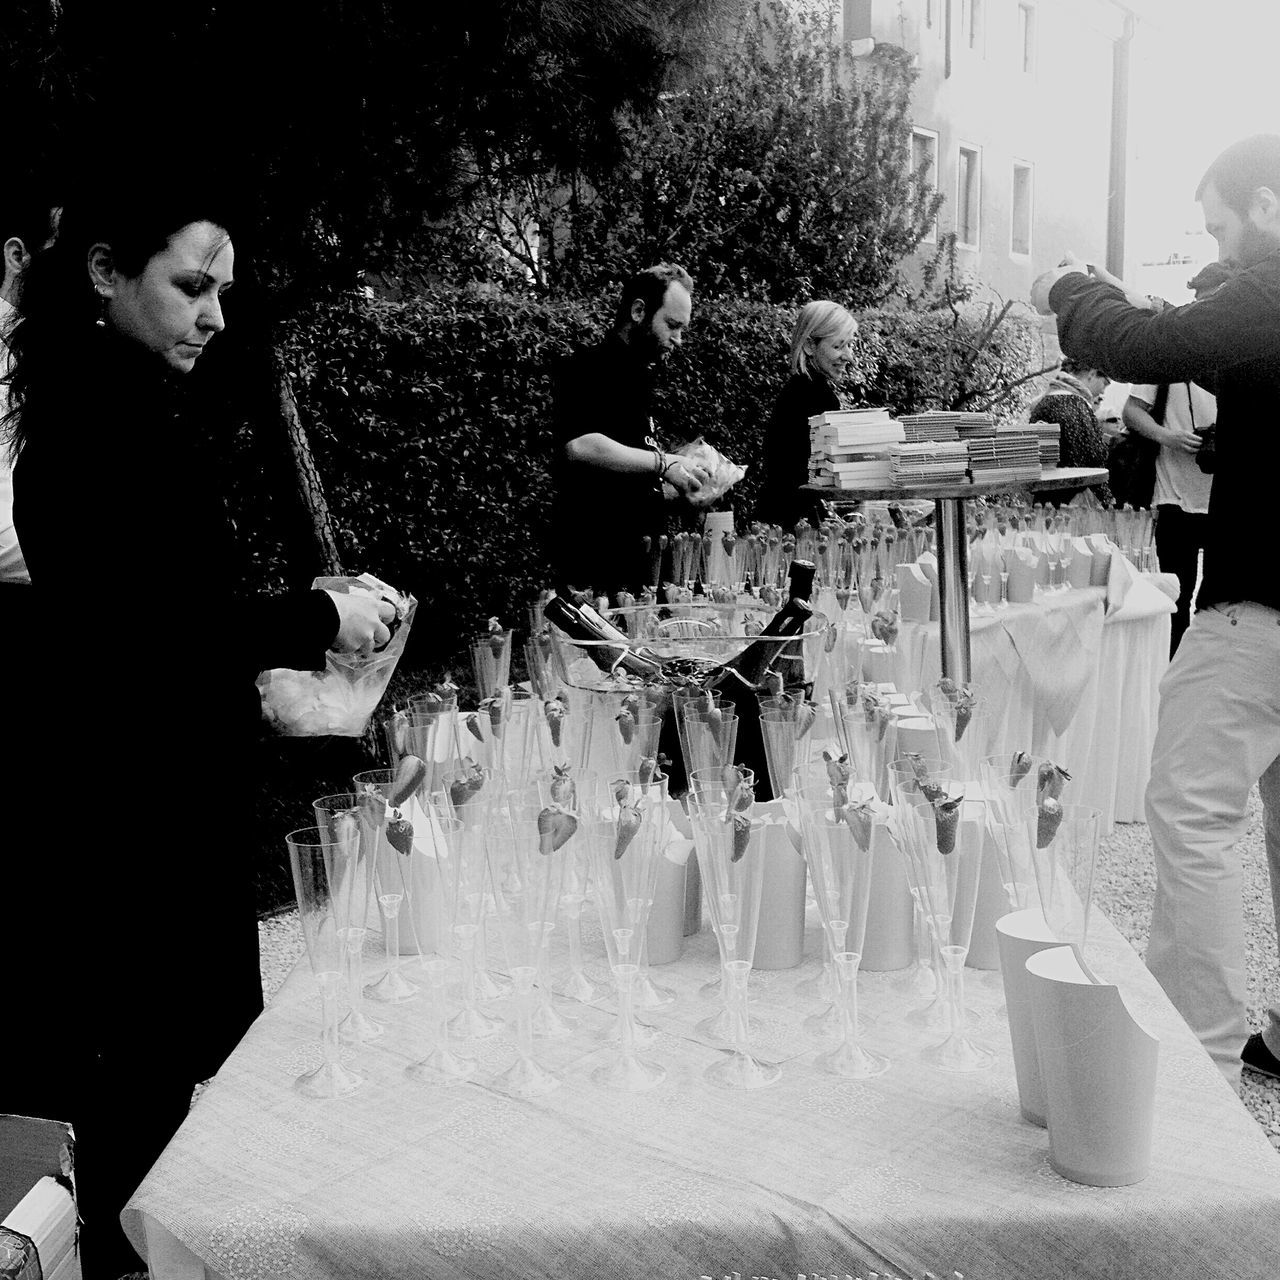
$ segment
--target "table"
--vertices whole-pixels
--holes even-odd
[[[611,1016],[605,1007],[571,1006],[583,1026],[567,1041],[539,1042],[542,1061],[564,1073],[565,1087],[533,1102],[514,1102],[487,1086],[515,1052],[506,1035],[480,1045],[480,1082],[436,1090],[407,1081],[403,1069],[417,1054],[425,1010],[399,1005],[381,1045],[361,1051],[366,1087],[348,1099],[318,1103],[293,1092],[292,1077],[317,1059],[318,1003],[310,973],[296,969],[205,1093],[125,1211],[125,1225],[161,1280],[351,1277],[677,1280],[739,1276],[965,1277],[969,1280],[1122,1280],[1134,1277],[1220,1275],[1239,1280],[1280,1275],[1280,1159],[1122,937],[1096,912],[1089,959],[1104,977],[1118,982],[1134,1015],[1161,1039],[1152,1170],[1137,1186],[1103,1190],[1064,1181],[1047,1164],[1047,1133],[1021,1120],[998,978],[969,976],[974,1032],[999,1051],[992,1072],[950,1077],[915,1060],[927,1037],[907,1019],[894,974],[863,974],[862,1010],[877,1020],[866,1040],[894,1059],[887,1075],[850,1083],[818,1073],[800,1021],[821,1006],[798,998],[795,983],[816,973],[820,938],[811,918],[803,967],[751,976],[757,1051],[784,1064],[780,1083],[755,1093],[728,1093],[703,1084],[701,1070],[718,1056],[691,1029],[712,1007],[696,992],[716,966],[710,932],[693,936],[682,959],[653,973],[680,994],[674,1007],[646,1015],[660,1031],[650,1054],[668,1066],[668,1080],[649,1095],[610,1094],[589,1082]],[[586,939],[588,957],[599,956],[598,923]]]
[[[840,494],[856,500],[903,499],[932,499],[935,503],[935,552],[938,563],[941,673],[966,684],[971,679],[969,618],[967,604],[969,598],[965,509],[966,499],[1020,490],[1029,492],[1078,490],[1108,481],[1106,469],[1076,468],[1052,468],[1042,470],[1039,480],[871,487],[852,490],[820,485],[803,485],[801,490],[829,498]]]

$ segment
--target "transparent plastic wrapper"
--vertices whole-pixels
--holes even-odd
[[[395,609],[389,644],[369,656],[327,652],[325,671],[305,672],[281,668],[262,672],[257,681],[265,720],[283,736],[361,736],[386,689],[405,646],[417,603],[413,595],[404,595],[369,573],[356,577],[323,577],[315,579],[311,587],[342,593],[365,594],[392,604]]]
[[[691,443],[671,452],[671,456],[677,456],[702,467],[709,473],[709,478],[703,485],[697,496],[698,505],[705,505],[718,499],[745,476],[746,468],[732,462],[702,438],[698,437]]]

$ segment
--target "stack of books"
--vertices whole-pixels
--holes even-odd
[[[1053,422],[1038,422],[1022,428],[1037,435],[1039,442],[1040,461],[1042,468],[1057,468],[1060,464],[1060,425]]]
[[[903,426],[906,442],[913,443],[932,441],[953,441],[959,439],[954,422],[955,415],[947,411],[929,410],[920,413],[900,416],[898,420]]]
[[[811,447],[809,473],[811,482],[842,489],[872,488],[889,484],[891,475],[887,450],[889,446],[903,440],[903,428],[884,407],[831,411],[810,418]]]
[[[996,428],[991,434],[971,438],[966,442],[969,455],[969,469],[975,483],[1006,483],[1039,478],[1041,466],[1039,437],[1037,433],[1016,427]]]
[[[935,485],[963,483],[967,481],[968,447],[963,441],[927,441],[890,446],[889,452],[893,484],[899,485]]]

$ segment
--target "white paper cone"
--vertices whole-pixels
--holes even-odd
[[[920,565],[911,563],[900,563],[896,570],[899,593],[899,611],[902,622],[929,622],[934,589]]]
[[[1022,1116],[1031,1123],[1043,1127],[1047,1126],[1047,1109],[1037,1050],[1030,978],[1026,970],[1026,961],[1039,951],[1060,945],[1049,930],[1040,909],[1033,908],[1008,913],[997,922],[996,929],[1006,1007]]]
[[[1045,1090],[1050,1144],[1050,1164],[1062,1177],[1091,1186],[1123,1186],[1143,1180],[1149,1170],[1159,1041],[1135,1023],[1116,987],[1098,982],[1082,963],[1074,948],[1059,946],[1039,951],[1025,962],[1031,985],[1038,1059]]]
[[[762,841],[764,862],[763,883],[753,967],[759,970],[790,969],[800,964],[803,958],[806,864],[795,849],[783,821],[760,827],[756,836]],[[757,807],[766,812],[775,805],[781,817],[781,801]]]
[[[646,936],[648,948],[647,957],[650,965],[664,965],[678,960],[682,952],[684,935],[686,866],[664,858],[659,859],[654,898],[647,925]]]
[[[902,854],[892,840],[886,822],[877,821],[873,827],[871,889],[860,969],[879,972],[907,968],[915,957],[914,908],[903,867]]]
[[[995,846],[989,831],[984,831],[982,859],[979,877],[974,922],[966,965],[972,969],[992,971],[1000,967],[996,927],[998,920],[1009,911],[1009,897],[1003,882]]]
[[[1082,588],[1091,585],[1092,579],[1094,553],[1084,537],[1072,538],[1072,556],[1068,571],[1069,583],[1074,588]]]

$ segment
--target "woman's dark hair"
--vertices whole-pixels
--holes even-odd
[[[75,367],[68,365],[68,352],[79,350],[91,339],[102,306],[88,274],[89,250],[98,243],[110,246],[115,266],[125,277],[139,276],[151,258],[165,249],[174,235],[193,222],[208,221],[230,232],[234,217],[216,179],[203,171],[195,181],[172,175],[172,165],[159,162],[146,172],[116,172],[88,181],[64,204],[54,243],[35,254],[23,273],[18,319],[8,335],[12,362],[8,377],[9,409],[0,426],[15,457],[29,437],[24,408],[44,394],[75,383]]]

